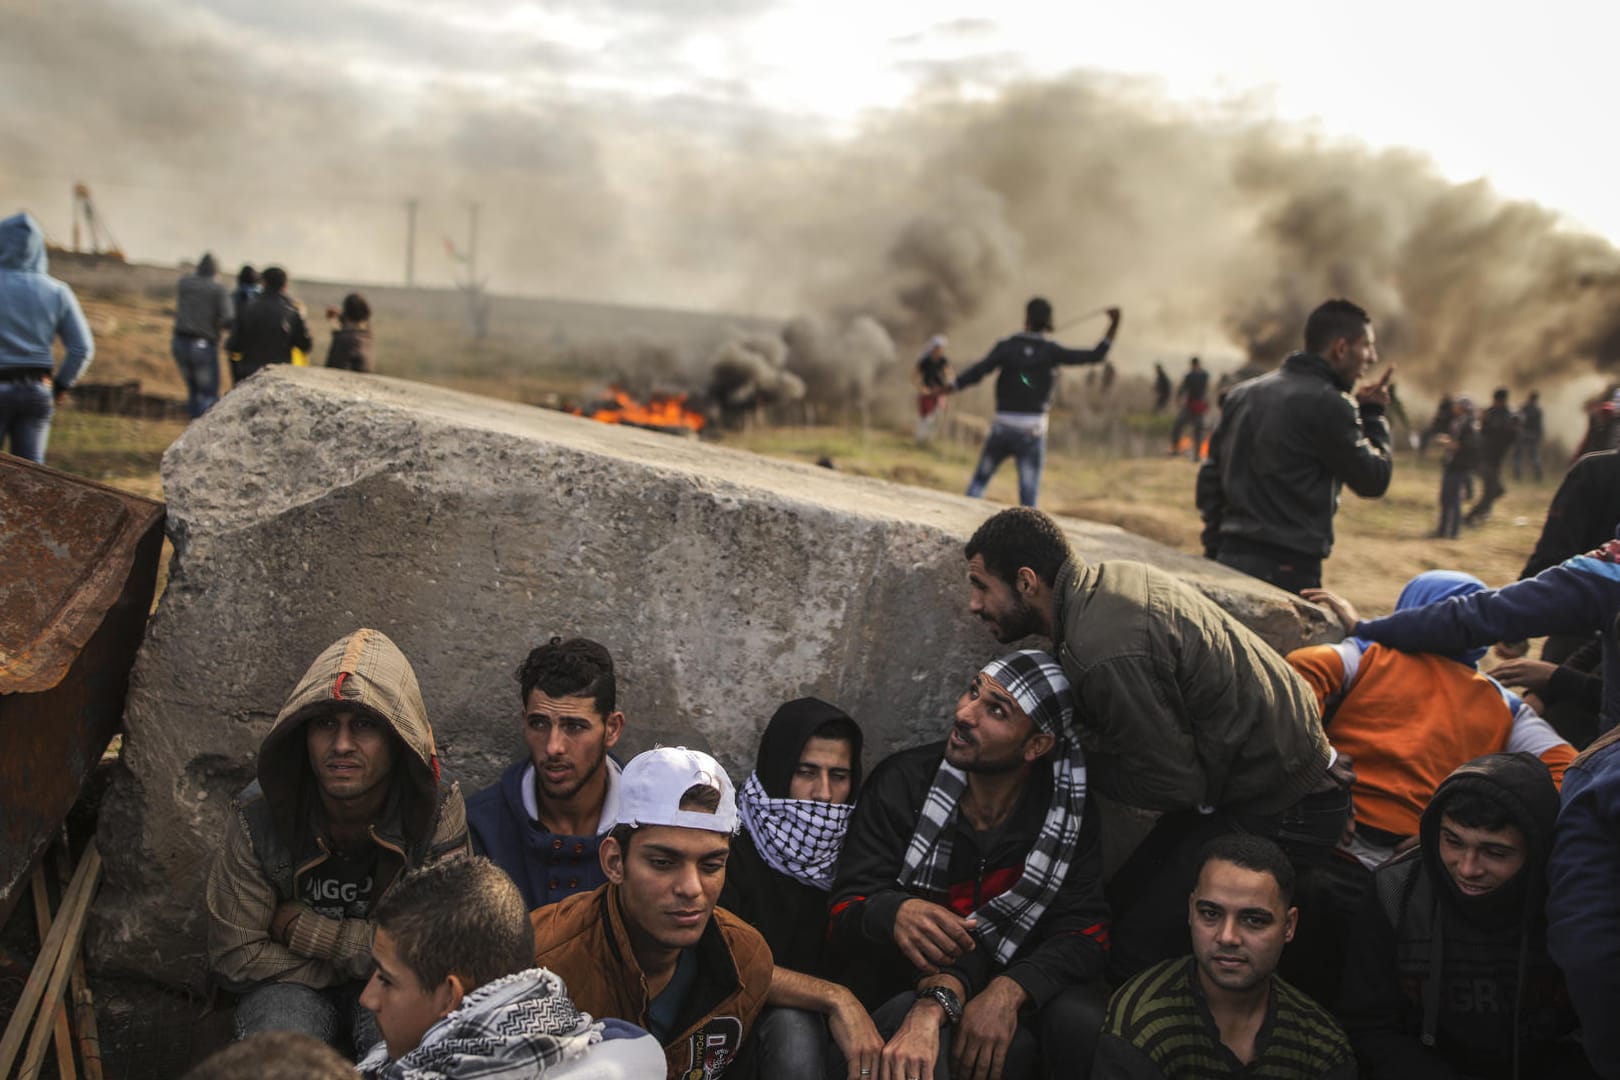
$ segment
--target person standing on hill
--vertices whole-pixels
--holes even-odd
[[[373,344],[370,326],[371,310],[365,298],[359,292],[346,295],[338,315],[338,326],[331,338],[326,367],[366,373],[374,371]],[[329,316],[333,309],[328,309]]]
[[[1498,388],[1493,394],[1492,405],[1485,410],[1480,422],[1483,492],[1480,499],[1469,511],[1465,519],[1467,525],[1477,525],[1488,519],[1494,503],[1506,492],[1501,477],[1503,462],[1518,440],[1519,421],[1508,403],[1509,391],[1505,388]]]
[[[1172,457],[1178,455],[1182,433],[1187,427],[1192,427],[1192,442],[1191,457],[1195,462],[1201,458],[1205,418],[1208,411],[1209,372],[1202,367],[1199,357],[1190,357],[1188,370],[1176,391],[1176,397],[1181,405],[1172,427],[1169,450]]]
[[[0,222],[0,443],[17,456],[43,465],[53,412],[92,361],[94,347],[91,332],[73,291],[64,283],[49,276],[43,231],[30,215],[21,212]],[[66,349],[65,360],[53,373],[53,341],[60,336]]]
[[[1155,372],[1153,385],[1154,393],[1153,413],[1163,413],[1168,406],[1173,388],[1168,374],[1161,363],[1155,363]]]
[[[204,253],[193,272],[182,277],[178,284],[171,352],[188,390],[188,414],[193,419],[200,417],[219,399],[219,345],[221,336],[233,320],[232,300],[225,286],[216,279],[216,263],[211,253]]]
[[[1368,313],[1348,300],[1334,299],[1321,304],[1306,320],[1303,351],[1290,355],[1277,370],[1231,389],[1196,483],[1196,502],[1204,523],[1203,542],[1205,556],[1291,592],[1321,586],[1322,563],[1333,549],[1333,521],[1342,484],[1368,499],[1385,494],[1392,476],[1391,440],[1385,410],[1390,400],[1392,367],[1375,383],[1357,390],[1357,383],[1377,361],[1374,333]]]
[[[1021,505],[1033,507],[1036,503],[1043,465],[1048,418],[1059,365],[1102,364],[1120,324],[1121,313],[1118,307],[1107,308],[1109,327],[1094,349],[1068,349],[1045,336],[1053,330],[1053,311],[1050,302],[1037,296],[1026,304],[1025,329],[998,342],[986,356],[949,382],[944,392],[953,393],[974,385],[994,371],[999,371],[995,389],[995,415],[966,495],[980,498],[996,470],[1009,455],[1016,460]]]
[[[1544,416],[1539,400],[1539,392],[1532,390],[1518,413],[1518,438],[1513,447],[1513,475],[1516,482],[1521,480],[1524,466],[1528,466],[1538,484],[1542,481],[1541,445],[1544,435]]]
[[[288,279],[285,269],[272,265],[262,275],[263,294],[250,304],[237,319],[227,343],[227,351],[240,354],[236,372],[237,381],[244,380],[269,364],[291,364],[294,348],[307,353],[312,349],[312,340],[300,304],[286,293]]]
[[[917,404],[919,417],[916,432],[916,442],[922,444],[928,439],[937,423],[943,397],[952,378],[950,363],[944,352],[947,341],[945,335],[935,335],[914,365],[913,380],[918,392]]]

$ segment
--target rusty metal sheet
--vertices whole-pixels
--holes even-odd
[[[46,848],[120,724],[128,680],[151,605],[163,535],[163,504],[0,454],[0,650],[0,923],[6,918],[20,896],[32,864]]]

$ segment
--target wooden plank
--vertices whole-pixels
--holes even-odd
[[[62,1080],[77,1080],[73,1052],[73,1038],[69,1023],[68,1011],[64,1003],[54,1011],[54,1034],[59,1073]],[[49,932],[52,922],[48,890],[44,874],[44,859],[33,873],[31,882],[32,894],[40,940],[44,941]]]
[[[87,919],[90,902],[99,879],[101,860],[93,839],[87,847],[74,881],[78,885],[82,874],[83,881],[70,904],[65,902],[57,923],[66,925],[69,929],[59,945],[57,956],[42,997],[41,1010],[52,1010],[61,1003],[72,966],[72,960],[77,956]],[[43,1065],[50,1037],[50,1029],[44,1022],[36,1025],[19,1073],[19,1080],[36,1080]]]
[[[82,933],[85,915],[95,879],[99,877],[100,857],[92,840],[75,872],[72,883],[63,900],[62,911],[53,924],[16,1005],[15,1010],[0,1038],[0,1077],[8,1075],[30,1027],[33,1023],[38,1006],[45,993],[70,932]]]

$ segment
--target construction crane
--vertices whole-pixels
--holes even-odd
[[[124,255],[107,225],[97,214],[92,202],[90,188],[80,181],[73,187],[73,210],[72,241],[74,253],[84,253],[81,243],[81,220],[88,236],[91,247],[90,254],[110,257],[122,260]]]

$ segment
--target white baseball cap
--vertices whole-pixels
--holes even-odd
[[[732,782],[716,760],[708,754],[683,747],[659,747],[636,756],[625,766],[619,779],[618,823],[634,826],[670,826],[733,834],[738,829],[738,814]],[[715,813],[679,809],[682,796],[690,787],[702,784],[720,790],[720,804]]]

